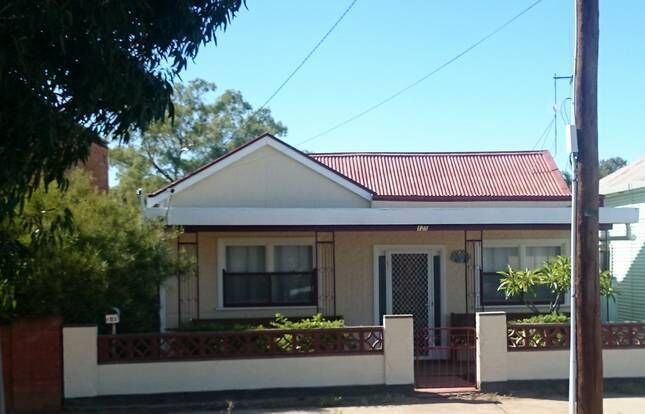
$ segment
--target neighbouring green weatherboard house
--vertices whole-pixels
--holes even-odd
[[[636,208],[640,211],[638,221],[625,227],[617,226],[609,232],[610,247],[609,260],[610,269],[617,282],[617,286],[619,293],[616,297],[615,309],[610,305],[609,319],[628,321],[645,320],[645,156],[631,164],[603,178],[600,182],[600,193],[605,196],[604,203],[605,207],[625,207]]]

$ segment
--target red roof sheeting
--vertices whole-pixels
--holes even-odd
[[[519,151],[515,152],[426,153],[315,153],[307,155],[371,190],[375,193],[374,199],[387,200],[454,201],[497,200],[563,200],[569,198],[570,192],[555,163],[548,151]]]

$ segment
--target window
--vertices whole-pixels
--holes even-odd
[[[274,246],[274,268],[276,272],[285,272],[274,277],[274,283],[272,283],[272,296],[276,302],[287,304],[294,303],[307,303],[315,292],[315,287],[310,276],[313,270],[312,251],[312,246]]]
[[[509,265],[514,269],[534,269],[543,266],[545,262],[555,256],[563,254],[563,244],[538,245],[528,244],[527,245],[483,247],[482,253],[483,265],[480,282],[480,304],[484,306],[499,305],[521,305],[525,303],[521,296],[506,299],[504,292],[497,290],[502,276],[498,272],[507,270]],[[548,287],[539,287],[533,293],[533,302],[537,304],[548,304],[551,298],[551,293]]]
[[[223,292],[223,307],[288,306],[314,306],[317,302],[317,279],[315,270],[313,266],[313,244],[274,244],[268,243],[264,245],[225,245],[225,262],[222,270]]]
[[[527,246],[525,256],[526,268],[533,269],[541,267],[550,259],[561,254],[561,246]],[[549,303],[552,296],[550,289],[546,286],[541,286],[535,289],[533,300],[537,303]]]
[[[497,290],[502,276],[496,272],[507,270],[509,265],[515,269],[519,268],[520,262],[519,247],[489,247],[483,249],[483,269],[481,281],[481,301],[482,305],[495,305],[522,304],[523,302],[521,297],[506,299],[504,292]]]
[[[228,271],[233,272],[245,273],[256,272],[263,272],[266,268],[266,261],[265,246],[226,246],[226,266]]]
[[[274,266],[276,271],[289,272],[306,272],[312,270],[312,246],[307,246],[292,245],[290,246],[274,246]]]
[[[561,255],[561,246],[526,246],[525,260],[526,262],[525,266],[530,269],[538,268],[543,266],[548,260],[556,256]]]

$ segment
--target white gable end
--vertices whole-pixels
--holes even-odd
[[[369,207],[369,199],[347,188],[324,174],[300,162],[273,145],[263,145],[243,157],[175,193],[171,200],[171,207]]]

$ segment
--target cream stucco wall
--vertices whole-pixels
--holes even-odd
[[[63,375],[65,398],[73,398],[97,395],[97,380],[98,376],[97,353],[97,326],[82,326],[74,327],[68,326],[63,328]]]
[[[362,197],[270,147],[263,147],[186,189],[177,193],[172,197],[171,206],[178,207],[369,207],[370,201]]]
[[[443,303],[444,321],[448,321],[449,313],[462,313],[466,311],[465,272],[465,264],[452,262],[448,257],[453,250],[464,249],[465,235],[470,239],[480,236],[478,231],[446,230],[430,231],[335,231],[336,307],[336,314],[343,316],[349,325],[381,324],[375,319],[374,304],[374,246],[437,246],[443,249],[442,265],[444,269],[441,282],[444,292]],[[279,308],[223,309],[218,302],[218,243],[225,239],[264,239],[303,238],[315,241],[315,232],[199,232],[192,238],[198,246],[199,300],[199,319],[257,318],[272,317],[277,311],[288,316],[306,316],[316,312],[316,307]],[[483,245],[492,240],[539,239],[568,240],[568,232],[563,230],[485,230],[483,234]],[[169,279],[165,302],[176,315],[176,283]]]
[[[477,314],[477,369],[478,385],[485,388],[487,383],[502,383],[508,381],[550,380],[560,380],[568,378],[569,360],[569,350],[523,351],[507,351],[506,328],[507,320],[504,312],[483,312]],[[645,348],[626,348],[622,349],[603,349],[603,372],[604,378],[645,378]]]
[[[487,230],[483,231],[483,245],[486,246],[486,240],[502,240],[507,239],[518,240],[525,239],[529,240],[540,239],[548,239],[569,241],[569,230],[542,230],[526,229],[524,230]]]
[[[63,328],[65,398],[91,397],[109,395],[144,394],[274,388],[374,385],[411,385],[414,379],[413,370],[413,349],[412,318],[398,315],[384,322],[383,334],[384,345],[382,353],[326,356],[307,356],[223,359],[219,360],[152,362],[97,364],[97,327],[67,327]]]
[[[508,380],[553,379],[564,379],[568,378],[569,351],[528,351],[526,352],[507,352]],[[603,374],[605,378],[645,378],[645,349],[609,349],[603,350]]]
[[[414,348],[413,319],[412,315],[385,315],[383,319],[384,333],[384,347],[387,351],[384,354],[385,380],[385,385],[398,385],[414,383]]]
[[[506,381],[508,377],[507,357],[506,318],[504,312],[478,312],[476,315],[476,377],[478,386],[481,388],[482,384],[489,383]]]
[[[356,355],[358,356],[277,358],[155,363],[98,365],[98,395],[154,394],[159,393],[276,388],[369,385],[384,384],[384,370],[383,355]]]

